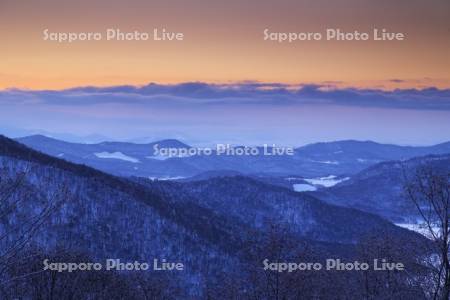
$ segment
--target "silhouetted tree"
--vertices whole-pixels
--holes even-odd
[[[430,256],[431,262],[429,266],[435,268],[434,284],[431,295],[433,300],[439,298],[447,300],[450,296],[450,264],[449,260],[450,232],[450,173],[429,166],[421,166],[410,176],[405,175],[407,182],[405,186],[406,195],[414,204],[423,222],[427,237],[433,241],[434,251],[435,255]]]

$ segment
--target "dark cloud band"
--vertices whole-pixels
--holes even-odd
[[[329,105],[410,109],[421,110],[450,110],[450,89],[429,88],[425,89],[399,89],[391,91],[372,89],[338,88],[328,85],[299,85],[295,86],[277,83],[242,82],[231,84],[211,84],[200,82],[189,82],[180,84],[166,85],[153,83],[143,86],[79,87],[60,91],[6,90],[0,92],[0,104],[18,104],[22,103],[40,105],[82,105],[107,104],[111,103],[128,105],[161,106],[167,106],[177,104],[182,106],[213,105],[237,106],[242,105],[272,105],[279,106],[308,104],[313,105]]]

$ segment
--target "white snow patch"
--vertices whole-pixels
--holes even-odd
[[[285,180],[290,181],[299,180],[303,180],[303,178],[299,177],[289,177],[285,178]]]
[[[310,160],[313,162],[325,164],[330,164],[337,165],[340,163],[337,161],[320,161]]]
[[[64,155],[64,153],[61,153],[56,156],[60,157],[63,157]]]
[[[111,152],[113,153],[107,152],[100,152],[98,153],[94,153],[95,156],[99,158],[116,159],[122,160],[134,163],[138,163],[141,162],[137,159],[126,155],[121,152]]]
[[[338,177],[334,175],[330,175],[326,177],[313,178],[309,179],[303,179],[307,182],[314,185],[318,185],[326,187],[330,187],[335,185],[339,183],[347,180],[351,178],[347,177],[343,178],[336,178]]]
[[[315,186],[307,184],[293,184],[293,187],[294,191],[299,192],[311,191],[315,191],[318,189]]]

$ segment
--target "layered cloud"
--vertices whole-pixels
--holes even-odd
[[[245,82],[230,84],[211,84],[199,82],[168,85],[157,84],[153,83],[143,86],[80,87],[58,91],[6,90],[0,92],[0,105],[8,104],[21,104],[45,106],[89,106],[98,104],[141,105],[149,107],[174,107],[173,105],[184,107],[222,105],[235,107],[252,105],[259,106],[269,105],[274,106],[328,105],[381,108],[424,110],[439,110],[446,111],[450,110],[450,90],[433,88],[421,89],[399,89],[390,91],[373,89],[337,88],[331,85],[299,85],[295,86],[278,83]]]

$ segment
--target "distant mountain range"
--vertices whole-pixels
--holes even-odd
[[[47,154],[70,161],[87,165],[112,174],[123,176],[136,176],[148,178],[175,179],[197,176],[206,172],[237,172],[247,175],[291,176],[318,177],[333,175],[351,175],[380,162],[391,160],[402,160],[425,155],[450,153],[450,142],[428,147],[417,147],[389,145],[366,141],[343,141],[313,144],[295,149],[294,155],[274,156],[230,156],[213,154],[209,156],[201,155],[178,157],[163,157],[155,154],[153,146],[157,144],[162,148],[190,149],[192,147],[177,140],[164,140],[146,144],[139,144],[119,142],[106,142],[94,144],[86,144],[70,143],[39,135],[35,135],[16,139],[21,143]]]
[[[430,161],[437,157],[441,166],[446,166],[450,169],[450,142],[427,147],[417,147],[389,145],[366,141],[343,141],[313,144],[295,149],[295,155],[274,157],[268,156],[222,156],[218,155],[164,158],[153,155],[153,147],[157,144],[162,148],[190,149],[190,146],[177,140],[163,140],[158,142],[143,144],[116,142],[106,142],[95,144],[79,144],[65,142],[39,135],[16,139],[20,142],[44,153],[69,161],[87,165],[111,174],[128,177],[140,177],[163,180],[168,179],[186,183],[212,180],[216,178],[223,180],[230,177],[245,176],[259,182],[301,192],[306,192],[326,202],[336,205],[354,208],[379,215],[397,223],[413,223],[416,217],[415,210],[405,198],[403,192],[403,181],[401,166],[412,166],[420,162]]]
[[[57,235],[57,231],[67,229],[72,237],[68,243],[75,245],[87,242],[86,237],[95,233],[88,232],[91,225],[110,227],[105,231],[94,231],[99,235],[97,243],[113,243],[113,232],[140,232],[147,227],[152,230],[158,230],[160,221],[167,222],[168,234],[175,237],[182,233],[200,238],[206,243],[211,243],[226,249],[235,250],[239,248],[240,235],[247,230],[260,230],[272,222],[279,222],[288,224],[296,236],[322,242],[352,243],[369,231],[381,229],[407,233],[376,216],[353,209],[327,204],[311,196],[261,182],[242,176],[215,178],[186,183],[153,181],[146,179],[129,180],[104,173],[82,165],[75,164],[37,152],[12,140],[0,136],[0,156],[1,160],[22,170],[29,169],[30,184],[35,189],[39,188],[40,183],[49,182],[53,189],[68,182],[71,202],[65,204],[65,208],[59,211],[52,226],[46,229],[45,234],[50,244]],[[121,252],[120,248],[110,250]],[[165,235],[161,231],[160,238]],[[105,244],[100,247],[110,247]]]

